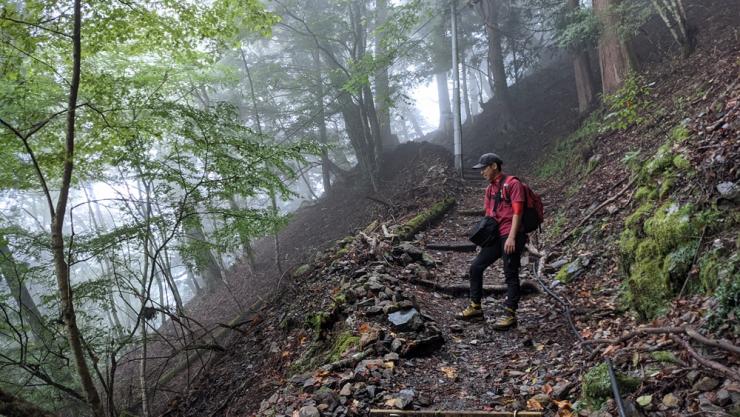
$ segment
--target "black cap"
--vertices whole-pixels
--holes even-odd
[[[491,165],[496,162],[500,167],[503,162],[501,158],[496,154],[492,153],[487,153],[482,155],[481,155],[479,159],[479,163],[473,166],[472,168],[477,169],[483,168],[487,166]]]

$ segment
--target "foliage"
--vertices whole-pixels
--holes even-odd
[[[631,73],[624,81],[623,86],[613,94],[603,96],[604,104],[608,112],[604,118],[605,125],[603,130],[625,130],[630,127],[642,124],[646,121],[645,114],[649,114],[649,89],[641,76]]]
[[[717,301],[717,308],[710,310],[708,318],[710,327],[715,329],[725,324],[735,324],[735,327],[731,329],[736,336],[740,331],[737,327],[737,320],[740,315],[740,280],[736,279],[740,271],[740,257],[736,250],[725,263],[720,264],[719,268],[716,269],[717,275],[716,280],[720,282],[714,294]],[[703,267],[708,266],[704,264],[701,271],[704,271]],[[703,273],[709,275],[708,271]]]
[[[616,31],[622,41],[627,42],[636,36],[654,13],[652,2],[645,0],[625,0],[611,6],[609,12],[616,16],[617,24]]]
[[[564,10],[556,26],[557,31],[555,39],[558,46],[571,51],[580,51],[587,50],[596,46],[601,32],[601,24],[597,16],[594,14],[592,9],[579,8],[574,10]]]

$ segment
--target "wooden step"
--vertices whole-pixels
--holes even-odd
[[[446,251],[463,252],[474,252],[476,249],[476,245],[470,242],[462,241],[455,242],[432,242],[427,244],[425,248],[432,250]]]

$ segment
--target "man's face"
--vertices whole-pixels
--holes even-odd
[[[498,172],[497,165],[495,164],[491,164],[481,169],[481,175],[489,181],[489,182],[494,180],[499,171]]]

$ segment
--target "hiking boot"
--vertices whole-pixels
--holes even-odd
[[[466,308],[461,312],[456,315],[456,318],[460,320],[470,320],[483,317],[483,313],[482,308],[480,303],[476,303],[471,301],[467,308]]]
[[[504,306],[504,311],[502,315],[491,325],[494,330],[506,330],[510,328],[515,327],[517,324],[516,314],[514,310]]]

